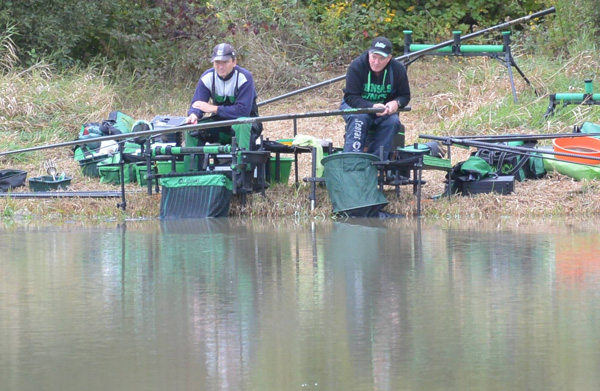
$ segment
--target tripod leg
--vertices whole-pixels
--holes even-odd
[[[534,90],[535,95],[538,96],[539,96],[537,91],[530,81],[529,80],[518,66],[512,57],[511,58],[511,64],[518,72],[527,84],[531,86]]]
[[[513,60],[512,62],[512,56],[510,52],[510,49],[509,49],[505,51],[505,58],[504,63],[507,68],[509,76],[510,83],[514,102],[517,103],[518,99],[516,93],[516,89],[514,84],[514,80],[512,70],[512,66],[514,62]]]

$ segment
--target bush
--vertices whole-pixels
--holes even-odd
[[[238,48],[243,59],[256,57],[259,63],[271,65],[281,83],[300,83],[317,69],[346,65],[365,48],[374,36],[385,35],[398,46],[402,46],[403,30],[412,29],[414,42],[435,43],[451,39],[453,30],[470,31],[489,27],[554,5],[558,9],[553,23],[541,23],[537,21],[512,28],[515,40],[526,49],[556,55],[567,55],[584,42],[588,46],[597,39],[600,11],[593,0],[541,0],[524,0],[517,2],[501,0],[395,0],[354,2],[347,0],[328,1],[320,0],[200,0],[143,0],[132,2],[125,0],[100,0],[89,2],[74,0],[6,0],[0,3],[0,25],[12,25],[13,30],[8,33],[24,66],[33,65],[42,59],[59,69],[98,63],[109,66],[121,75],[126,74],[158,80],[186,80],[197,77],[209,64],[210,49],[219,42],[230,41]],[[267,78],[272,85],[277,82],[272,75]]]

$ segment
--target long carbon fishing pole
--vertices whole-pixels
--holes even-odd
[[[5,156],[20,153],[32,152],[60,147],[66,147],[80,145],[92,142],[98,142],[115,140],[136,139],[148,137],[159,134],[167,134],[179,132],[184,132],[196,130],[211,129],[236,125],[285,120],[319,117],[369,113],[372,114],[382,112],[384,108],[366,108],[360,109],[335,110],[314,112],[274,115],[268,116],[239,118],[239,119],[210,122],[204,122],[196,124],[184,125],[167,129],[155,129],[144,131],[97,137],[92,139],[76,140],[60,143],[27,148],[12,151],[0,152],[0,156]],[[398,110],[401,111],[410,111],[411,107],[406,107]]]
[[[554,13],[556,11],[554,7],[500,24],[475,32],[462,36],[458,39],[461,41],[477,37],[492,31],[502,29],[513,25],[522,23]],[[258,106],[260,106],[302,93],[343,80],[347,75],[342,75],[310,86],[309,86],[257,103]],[[451,45],[455,43],[454,39],[452,39],[421,50],[409,53],[395,58],[396,60],[401,61],[407,60],[413,57],[418,58],[428,53]]]
[[[562,138],[591,137],[600,137],[600,133],[556,133],[554,134],[539,134],[517,135],[509,135],[467,136],[454,136],[453,139],[463,139],[479,141],[485,141],[487,140],[495,142],[524,141],[533,141],[549,139]]]
[[[485,142],[468,139],[459,139],[450,137],[446,137],[425,135],[420,135],[419,137],[443,142],[453,144],[471,147],[484,148],[492,150],[517,153],[522,155],[535,154],[541,153],[567,157],[582,158],[597,161],[600,163],[600,157],[589,156],[571,153],[558,152],[553,150],[544,150],[533,148],[515,146],[501,145],[490,142]],[[578,163],[569,161],[569,163],[575,163],[589,166],[594,164]],[[558,160],[565,161],[561,159],[551,159],[554,160]]]
[[[121,191],[50,191],[48,192],[0,192],[0,198],[11,198],[15,199],[28,198],[117,198],[121,197]]]

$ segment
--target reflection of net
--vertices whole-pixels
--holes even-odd
[[[181,219],[177,220],[161,220],[161,229],[163,233],[174,234],[180,234],[201,235],[206,234],[229,233],[230,229],[230,223],[229,219]]]

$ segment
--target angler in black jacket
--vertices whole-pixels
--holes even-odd
[[[386,109],[382,112],[375,114],[353,114],[344,116],[346,123],[346,128],[344,152],[364,152],[364,147],[368,147],[366,152],[378,155],[380,147],[384,146],[384,157],[388,157],[394,135],[400,130],[400,122],[397,110],[404,107],[410,102],[410,89],[406,69],[400,62],[392,58],[392,44],[386,37],[378,37],[373,40],[369,49],[363,53],[351,63],[347,71],[344,95],[340,109],[380,107]]]

